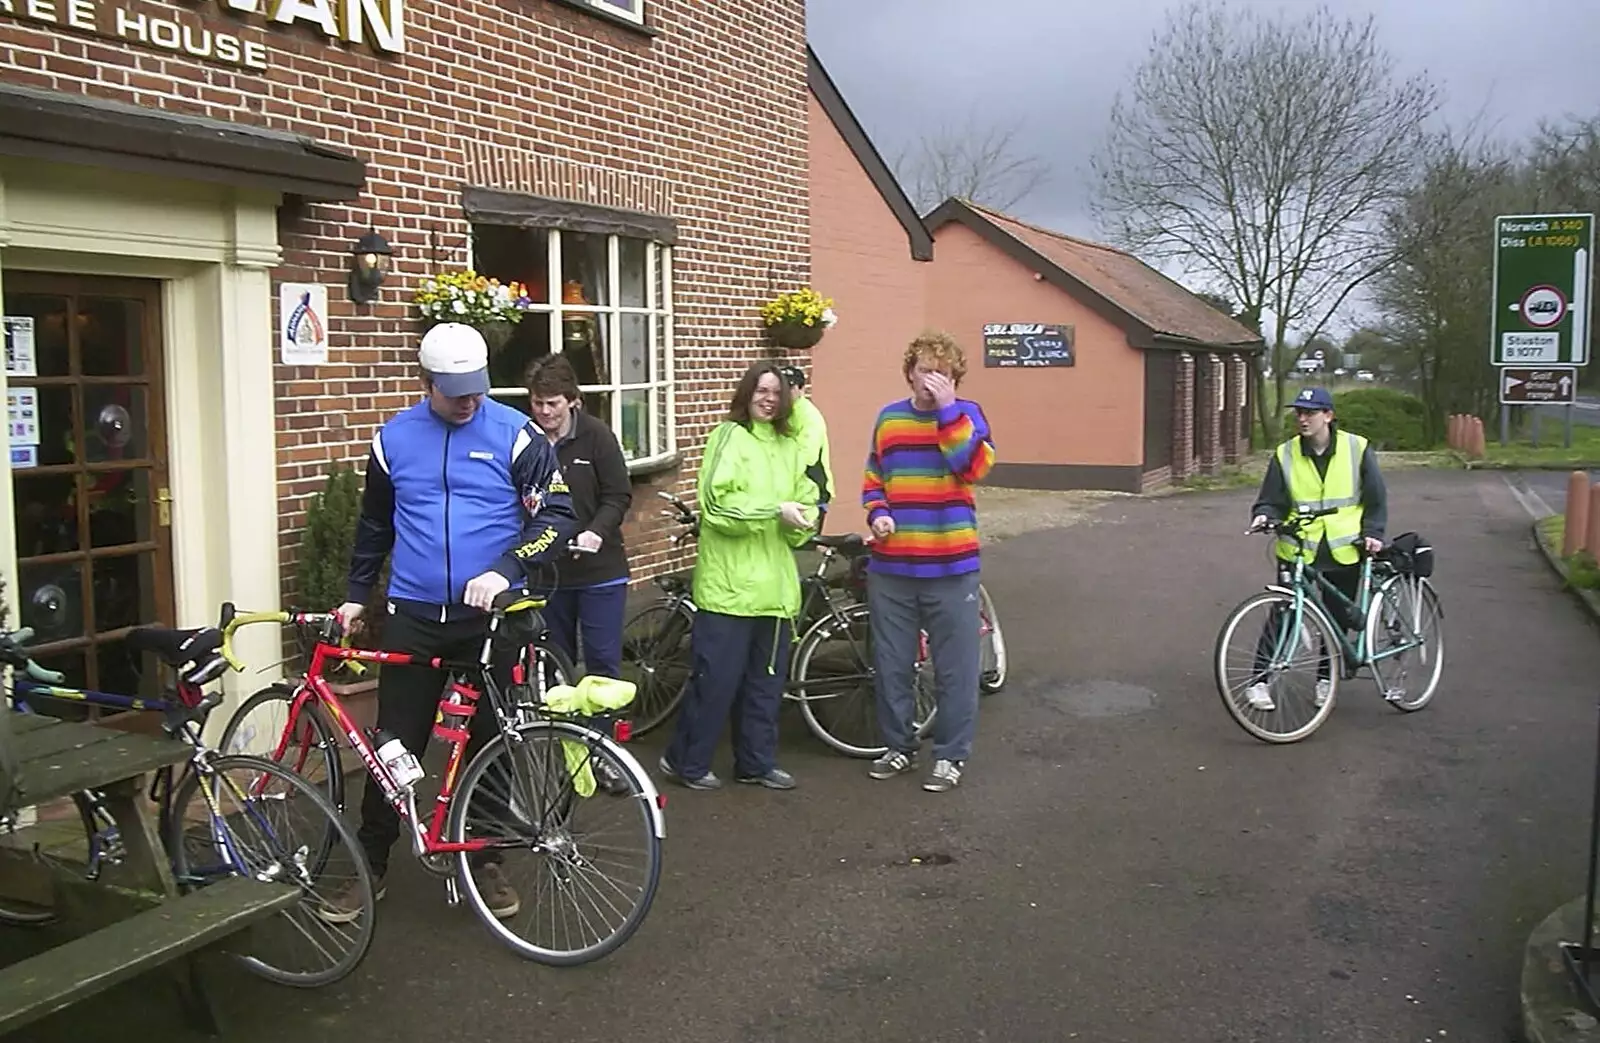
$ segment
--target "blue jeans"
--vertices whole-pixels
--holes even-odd
[[[611,678],[620,678],[622,643],[628,584],[619,583],[603,586],[558,590],[551,595],[542,613],[551,638],[577,667],[577,639],[581,633],[583,647],[583,662],[581,666],[585,673]]]

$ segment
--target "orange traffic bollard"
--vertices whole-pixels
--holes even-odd
[[[1462,436],[1462,414],[1451,414],[1448,419],[1447,428],[1447,444],[1450,449],[1460,450],[1464,448]]]
[[[1481,418],[1473,416],[1469,418],[1470,426],[1468,433],[1468,455],[1481,460],[1486,454],[1484,427]]]
[[[1573,471],[1569,477],[1563,539],[1561,552],[1564,558],[1589,545],[1587,541],[1591,492],[1591,484],[1585,471]]]
[[[1600,483],[1590,486],[1588,513],[1586,529],[1586,547],[1592,554],[1595,548],[1600,548]]]

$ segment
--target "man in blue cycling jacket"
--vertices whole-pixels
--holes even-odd
[[[497,595],[526,581],[525,569],[556,557],[574,533],[575,517],[554,449],[526,414],[489,398],[488,347],[475,327],[443,322],[426,332],[419,353],[425,399],[388,420],[373,437],[366,469],[366,483],[349,572],[347,601],[337,611],[346,627],[360,617],[388,555],[391,565],[383,643],[386,650],[458,660],[477,660],[487,630],[487,611]],[[383,665],[379,679],[377,727],[399,738],[414,755],[424,753],[446,676],[426,667]],[[367,779],[359,835],[382,898],[388,856],[400,832],[400,819],[371,778]],[[496,861],[474,865],[479,889],[493,914],[505,919],[518,913],[521,901]],[[359,893],[326,906],[322,918],[338,924],[360,916]],[[474,715],[467,760],[496,732],[491,713]]]

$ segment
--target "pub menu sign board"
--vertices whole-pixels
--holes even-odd
[[[985,368],[1058,367],[1072,367],[1075,363],[1073,326],[1030,323],[988,323],[983,327],[983,358]]]

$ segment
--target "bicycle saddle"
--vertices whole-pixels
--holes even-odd
[[[177,667],[202,660],[215,654],[222,647],[223,633],[215,627],[177,629],[159,626],[145,626],[131,630],[126,637],[126,647],[136,651],[147,651],[155,654],[170,666]]]

